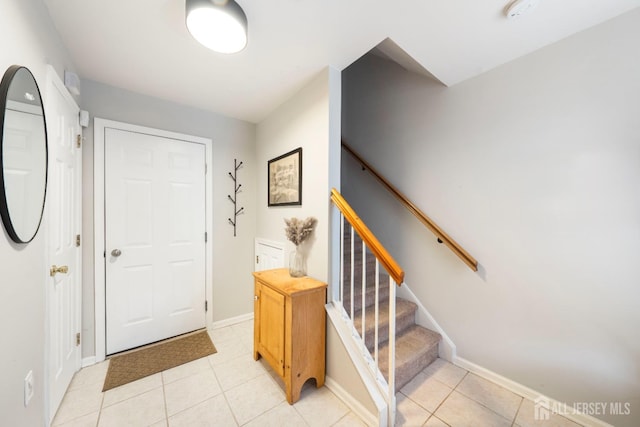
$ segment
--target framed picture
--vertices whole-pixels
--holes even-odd
[[[279,206],[302,205],[302,149],[301,147],[268,161],[268,206]]]

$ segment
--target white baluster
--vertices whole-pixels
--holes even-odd
[[[363,239],[362,246],[362,286],[362,295],[361,316],[362,320],[361,325],[361,336],[363,348],[363,351],[367,351],[366,347],[365,326],[365,318],[366,294],[366,245]]]
[[[379,330],[379,262],[376,258],[375,267],[375,327],[374,356],[375,364],[379,369],[378,356]]]
[[[396,408],[395,401],[395,353],[396,309],[395,305],[396,301],[396,285],[394,280],[390,276],[389,281],[389,362],[388,383],[389,421],[389,425],[392,426],[395,424],[395,412]]]
[[[355,237],[355,232],[353,226],[350,226],[351,239],[350,244],[351,248],[350,257],[350,285],[351,289],[350,300],[350,311],[349,316],[351,320],[353,326],[354,308],[354,282],[355,272],[354,267]]]

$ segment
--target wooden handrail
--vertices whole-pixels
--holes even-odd
[[[478,262],[454,240],[446,233],[432,220],[417,207],[402,193],[395,187],[348,145],[342,140],[342,147],[349,153],[365,168],[395,197],[399,200],[401,204],[405,207],[439,238],[438,239],[448,247],[468,266],[474,271],[478,271]]]
[[[384,267],[388,274],[391,276],[398,286],[402,284],[404,280],[404,271],[387,251],[347,202],[335,188],[331,190],[331,199],[336,206],[369,248]]]

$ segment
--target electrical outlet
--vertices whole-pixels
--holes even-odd
[[[24,406],[26,407],[29,403],[34,394],[34,389],[33,372],[30,370],[27,374],[24,380]]]

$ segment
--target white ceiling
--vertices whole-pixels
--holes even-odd
[[[249,44],[243,52],[231,55],[217,54],[198,44],[188,33],[184,21],[184,0],[43,0],[82,78],[253,122],[260,122],[276,107],[302,87],[318,72],[329,65],[342,70],[388,37],[438,80],[450,86],[639,6],[640,0],[543,0],[532,13],[517,20],[507,20],[503,12],[509,0],[237,0],[247,15],[249,26]],[[383,53],[390,57],[394,54],[388,43]]]

